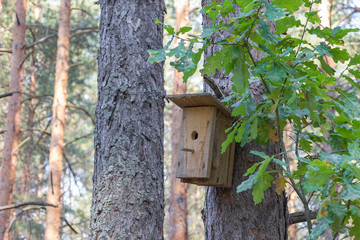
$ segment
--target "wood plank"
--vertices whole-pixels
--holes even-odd
[[[183,121],[182,138],[179,151],[183,154],[179,154],[179,159],[176,172],[176,177],[181,178],[209,178],[210,176],[212,153],[213,155],[212,147],[213,149],[215,124],[217,111],[216,107],[192,107],[190,108],[184,108],[183,115]]]
[[[187,107],[194,107],[213,106],[220,110],[225,116],[230,117],[231,117],[231,113],[230,109],[226,108],[223,103],[222,103],[216,98],[210,94],[208,93],[200,93],[198,94],[188,94],[172,95],[168,95],[167,98],[169,99],[181,108],[183,109]]]

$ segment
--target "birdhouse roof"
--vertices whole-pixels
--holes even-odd
[[[231,117],[231,110],[226,107],[217,99],[215,97],[208,93],[200,93],[198,94],[188,94],[172,95],[168,95],[167,98],[169,99],[182,109],[184,108],[191,107],[198,107],[213,106],[215,107],[222,112],[225,116],[230,117]]]

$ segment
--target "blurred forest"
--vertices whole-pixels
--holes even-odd
[[[71,5],[70,50],[69,75],[67,93],[67,103],[63,161],[63,171],[61,189],[61,239],[87,239],[89,235],[89,225],[91,201],[94,148],[93,144],[94,118],[97,95],[97,63],[99,7],[94,1],[73,0]],[[49,178],[49,155],[55,75],[55,71],[60,1],[31,0],[27,2],[26,23],[26,57],[23,63],[24,73],[21,108],[20,137],[17,149],[17,162],[12,204],[16,204],[33,201],[46,202]],[[0,144],[0,149],[3,149],[6,125],[7,103],[9,95],[12,43],[12,31],[14,23],[14,1],[0,0]],[[12,209],[9,231],[9,239],[43,239],[46,220],[46,206],[26,205]],[[187,189],[188,239],[204,239],[204,231],[201,216],[201,210],[203,206],[205,187],[190,185]],[[360,28],[360,2],[356,0],[333,0],[331,7],[331,27]],[[171,148],[171,104],[165,104],[165,137],[164,142],[165,158],[165,210],[164,237],[168,240],[169,226],[168,218],[170,195]],[[197,34],[201,32],[201,0],[190,0],[189,9],[190,24]],[[194,77],[188,80],[187,93],[202,92],[202,82],[200,74],[196,73]],[[173,91],[174,70],[166,61],[165,69],[165,88],[168,94]],[[167,14],[165,18],[166,24],[175,25],[175,0],[166,0]],[[359,53],[360,39],[358,34],[353,34],[348,37],[347,49]],[[302,223],[290,228],[292,239],[303,239]],[[296,210],[300,205],[289,191],[290,212]],[[164,43],[171,37],[165,34]]]

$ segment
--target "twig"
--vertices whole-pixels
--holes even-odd
[[[69,160],[66,155],[64,151],[63,154],[63,155],[66,162],[67,163],[71,173],[73,176],[75,184],[78,188],[79,190],[80,196],[82,196],[81,191],[80,193],[80,188],[78,184],[76,179],[76,175]]]
[[[13,92],[11,92],[3,94],[0,95],[0,98],[4,98],[10,96],[11,96],[15,93],[21,93],[17,91]]]
[[[68,227],[69,225],[69,227],[74,233],[78,234],[79,233],[72,225],[65,217],[61,217],[61,219],[65,222]]]
[[[209,78],[206,74],[203,76],[204,80],[208,85],[214,92],[218,99],[224,99],[224,95],[218,86],[213,79]]]
[[[89,116],[93,124],[95,125],[95,120],[94,118],[85,108],[73,105],[68,104],[67,107],[72,108],[78,109],[83,111],[83,113],[84,111],[86,115]]]
[[[11,209],[18,208],[30,205],[41,206],[46,206],[53,207],[57,208],[58,206],[48,203],[40,201],[28,201],[30,202],[25,202],[16,204],[1,206],[0,207],[0,211],[2,211]]]
[[[72,140],[65,143],[64,146],[66,146],[73,143],[74,142],[79,140],[83,138],[85,138],[89,136],[93,135],[93,132],[89,133],[88,133],[84,135],[78,137]]]
[[[305,222],[307,221],[306,217],[306,213],[304,212],[297,212],[289,215],[289,225],[296,224],[296,223]],[[310,218],[313,219],[311,220],[316,219],[318,212],[319,211],[310,211]]]
[[[307,25],[309,21],[309,19],[311,15],[309,14],[307,18],[304,27],[301,39],[302,42],[304,37],[306,31]],[[296,58],[300,50],[301,46],[301,41],[298,47],[297,51],[295,55]],[[315,0],[312,0],[309,10],[309,13],[311,12],[314,1]]]

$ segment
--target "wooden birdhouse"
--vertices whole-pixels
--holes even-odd
[[[221,154],[221,145],[226,139],[226,135],[225,130],[230,127],[232,123],[231,111],[209,93],[196,94],[172,95],[167,97],[182,109],[183,113],[181,135],[179,145],[179,152],[176,173],[176,177],[181,179],[183,182],[207,186],[226,187],[230,187],[232,182],[233,167],[234,161],[235,143],[230,144],[225,153]]]

